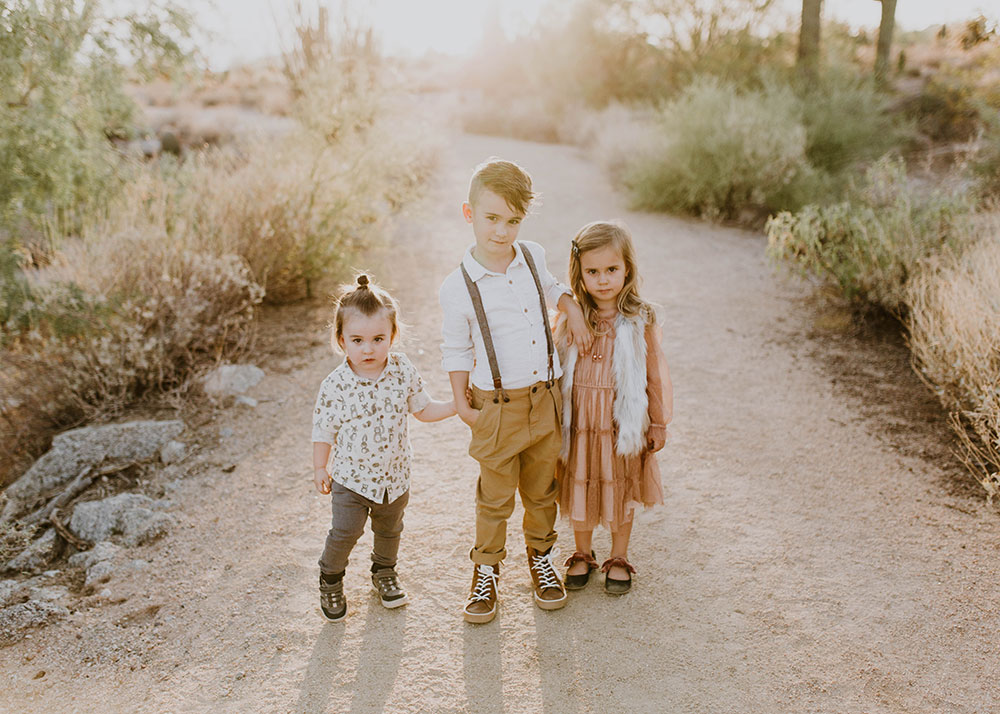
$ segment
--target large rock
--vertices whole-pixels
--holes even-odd
[[[68,562],[70,566],[75,566],[82,567],[86,569],[97,563],[109,560],[113,560],[122,552],[122,548],[109,541],[99,541],[90,550],[79,552],[69,557]]]
[[[41,537],[34,541],[23,551],[6,564],[5,569],[10,571],[34,573],[42,571],[51,559],[56,542],[56,531],[52,528],[48,528]]]
[[[85,427],[68,431],[55,437],[51,449],[34,463],[29,470],[6,489],[8,500],[0,517],[0,524],[19,515],[45,493],[68,483],[88,466],[95,468],[126,466],[131,463],[147,461],[157,455],[162,447],[184,430],[183,421],[138,421],[119,424]]]
[[[17,597],[21,586],[19,582],[12,579],[0,581],[0,609],[6,606]]]
[[[75,508],[69,526],[74,534],[83,539],[94,542],[107,540],[114,534],[121,534],[124,545],[133,546],[150,541],[166,533],[174,521],[173,517],[158,510],[171,505],[169,501],[162,500],[158,501],[140,494],[123,493],[103,500],[79,503]]]
[[[225,395],[234,395],[241,394],[257,384],[265,375],[264,371],[253,365],[229,365],[222,365],[206,375],[203,381],[204,391],[210,394]]]
[[[11,644],[23,638],[26,633],[31,629],[59,619],[70,614],[66,608],[44,600],[33,600],[0,609],[0,645]]]
[[[181,461],[186,456],[186,444],[175,440],[171,440],[160,449],[160,459],[163,464],[167,465]]]

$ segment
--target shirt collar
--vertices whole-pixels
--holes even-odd
[[[462,262],[471,279],[475,282],[486,275],[497,275],[501,274],[489,270],[475,259],[472,254],[474,244],[468,247]],[[515,241],[513,245],[515,251],[515,255],[508,268],[518,264],[526,265],[520,241]]]

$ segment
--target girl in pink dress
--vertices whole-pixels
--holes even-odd
[[[557,469],[560,511],[573,526],[576,550],[567,561],[566,588],[578,590],[587,584],[591,571],[598,567],[592,544],[593,529],[600,523],[611,531],[611,553],[599,568],[606,574],[604,588],[609,594],[624,594],[631,588],[631,574],[636,572],[627,557],[635,507],[664,503],[656,452],[663,448],[672,416],[672,387],[666,360],[660,346],[662,336],[652,306],[638,295],[638,277],[633,244],[627,228],[620,223],[596,222],[583,227],[572,242],[569,270],[571,285],[595,338],[590,351],[580,352],[560,335],[559,343],[563,367],[563,444]]]

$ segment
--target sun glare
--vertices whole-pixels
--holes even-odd
[[[488,35],[512,37],[531,27],[547,8],[565,9],[583,0],[423,0],[372,0],[365,2],[354,0],[304,0],[301,4],[309,15],[315,15],[316,7],[321,4],[329,8],[331,23],[337,23],[346,14],[355,23],[371,25],[385,54],[400,57],[419,57],[429,52],[456,56],[471,53]],[[193,11],[201,28],[209,37],[200,44],[211,67],[221,69],[278,54],[291,44],[295,0],[179,0],[179,4]],[[994,14],[982,0],[952,0],[948,3],[928,2],[900,2],[895,15],[899,26],[906,29],[921,29],[931,25],[968,19],[978,14]],[[825,18],[843,21],[855,27],[874,27],[878,25],[880,8],[873,0],[839,0],[826,3],[823,10]],[[801,0],[780,0],[781,11],[795,19],[801,10]],[[141,4],[136,0],[120,0],[126,4]]]

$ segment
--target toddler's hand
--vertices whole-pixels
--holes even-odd
[[[459,410],[458,414],[461,420],[468,426],[472,428],[478,419],[480,414],[480,410],[470,408]]]
[[[325,495],[331,492],[332,479],[331,478],[325,467],[322,467],[314,469],[314,484],[318,492]]]

